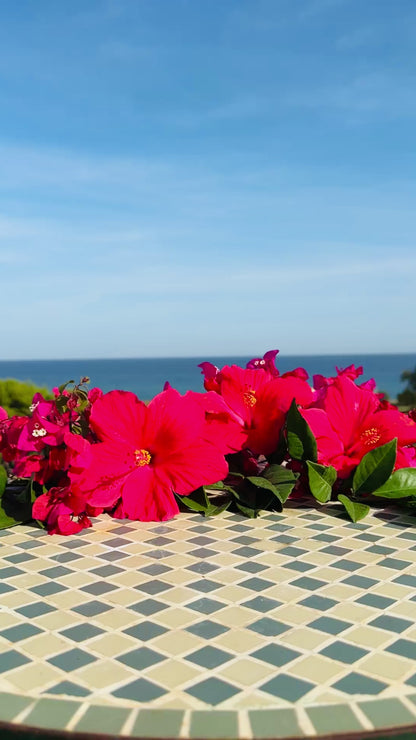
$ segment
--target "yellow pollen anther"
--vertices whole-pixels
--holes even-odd
[[[373,446],[381,439],[381,435],[376,427],[374,427],[365,430],[361,435],[361,440],[365,446]]]
[[[151,462],[151,455],[148,450],[144,449],[137,449],[134,453],[136,466],[141,467],[147,465]]]
[[[249,407],[253,407],[256,403],[257,401],[255,391],[252,389],[249,390],[243,393],[243,400],[245,405]]]

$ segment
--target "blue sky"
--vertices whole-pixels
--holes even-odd
[[[0,32],[0,262],[2,314],[0,337],[2,359],[85,357],[255,355],[277,346],[285,354],[415,351],[416,281],[415,219],[416,7],[414,0],[50,0],[3,0]]]

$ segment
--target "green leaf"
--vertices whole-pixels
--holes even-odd
[[[387,481],[393,470],[396,458],[397,450],[397,438],[381,446],[370,450],[362,459],[356,470],[353,478],[352,489],[355,493],[371,493],[381,486]]]
[[[247,476],[247,480],[253,485],[258,488],[264,489],[270,491],[277,496],[276,490],[276,486],[272,482],[261,476]]]
[[[210,505],[206,494],[203,488],[200,487],[188,495],[184,496],[178,495],[180,494],[175,494],[179,500],[183,503],[185,507],[193,511],[205,513]]]
[[[25,487],[17,485],[11,485],[5,488],[0,499],[0,529],[8,528],[17,524],[23,523],[31,520],[32,516],[31,487],[31,483],[26,481]]]
[[[416,468],[401,468],[403,469],[396,470],[382,486],[373,491],[373,495],[379,497],[394,499],[404,498],[409,496],[416,495]]]
[[[334,467],[330,466],[327,467],[311,461],[307,461],[309,485],[311,492],[315,498],[317,500],[321,503],[326,503],[331,499],[332,487],[337,477],[337,472]]]
[[[287,438],[288,450],[292,458],[299,460],[308,460],[317,461],[317,447],[316,440],[308,424],[299,411],[294,398],[288,412],[286,422]]]
[[[274,484],[278,492],[279,498],[283,504],[287,500],[295,485],[298,475],[288,468],[278,464],[274,464],[266,468],[263,474],[264,478],[265,478]]]
[[[354,523],[362,519],[367,515],[371,508],[368,505],[355,502],[351,500],[346,496],[340,493],[337,498],[344,506],[347,512],[351,519]]]
[[[236,505],[239,510],[246,516],[250,518],[257,518],[259,514],[260,509],[254,509],[250,507],[247,507],[240,503],[240,502],[236,501]]]
[[[219,507],[212,504],[209,507],[206,511],[206,516],[216,516],[220,514],[224,511],[228,509],[231,503],[231,499]]]
[[[2,497],[6,487],[7,483],[7,474],[5,469],[4,466],[0,465],[0,499]]]

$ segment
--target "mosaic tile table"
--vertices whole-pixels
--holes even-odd
[[[393,727],[416,727],[416,527],[411,516],[377,511],[359,524],[349,523],[337,508],[308,509],[300,503],[280,514],[270,514],[253,521],[226,513],[208,520],[193,514],[183,514],[171,522],[147,524],[101,519],[94,522],[94,528],[73,537],[49,536],[35,527],[21,526],[0,532],[0,720],[4,729],[29,727],[117,736],[188,738],[283,738],[355,733],[361,739],[368,731]]]

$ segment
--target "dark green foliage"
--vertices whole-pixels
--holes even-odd
[[[407,385],[403,391],[398,394],[397,400],[400,405],[407,406],[416,406],[416,367],[413,371],[407,370],[403,371],[401,375],[401,381],[406,382],[407,380]]]
[[[37,392],[41,393],[45,399],[51,399],[53,396],[47,388],[41,388],[30,382],[23,382],[13,379],[2,379],[0,382],[0,407],[4,408],[7,412],[9,416],[18,415],[18,416],[29,415],[30,412],[29,407],[31,405],[33,397]]]

